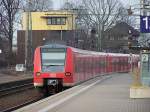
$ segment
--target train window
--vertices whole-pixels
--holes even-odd
[[[42,60],[42,70],[45,71],[57,72],[64,71],[65,57],[66,54],[64,49],[43,49],[41,50],[42,54],[41,52]]]
[[[76,69],[77,67],[77,73],[81,72],[80,71],[80,58],[77,59],[77,64]]]
[[[103,57],[102,56],[99,63],[100,67],[104,68],[106,65],[105,58]]]
[[[75,60],[74,58],[75,62],[75,73],[78,73],[78,61],[77,57],[74,56]]]
[[[55,64],[59,64],[64,65],[65,53],[55,53],[51,52],[53,53],[42,53],[43,64],[50,64],[48,63]]]

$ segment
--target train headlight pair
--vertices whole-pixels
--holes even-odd
[[[37,71],[36,76],[40,76],[41,74],[42,73],[38,72]]]
[[[65,75],[66,76],[71,76],[71,73],[70,72],[66,72]]]

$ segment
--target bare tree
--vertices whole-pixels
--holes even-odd
[[[0,38],[4,37],[6,34],[5,35],[5,31],[4,28],[5,30],[5,25],[3,24],[6,24],[6,20],[3,16],[4,12],[4,10],[1,6],[0,11]]]
[[[52,9],[53,4],[52,0],[30,0],[31,7],[31,11],[47,11]],[[30,1],[22,1],[21,7],[25,12],[27,8],[27,4],[29,3],[26,3]]]
[[[32,2],[33,8],[33,10],[36,11],[47,11],[52,9],[53,4],[52,0],[32,0],[33,4]]]
[[[104,35],[103,35],[105,30],[109,28],[117,21],[119,16],[121,13],[122,6],[120,2],[117,0],[82,0],[83,2],[82,1],[83,6],[87,9],[89,13],[88,17],[88,21],[91,21],[92,24],[97,30],[99,43],[98,44],[100,49],[100,51],[103,45],[103,43]]]
[[[52,9],[53,5],[53,4],[52,0],[30,0],[30,10],[33,11],[48,11]],[[28,5],[27,7],[29,0],[21,0],[21,2],[19,6],[19,11],[16,17],[17,19],[15,21],[16,24],[22,27],[23,27],[22,22],[22,18],[21,20],[22,14],[23,12],[27,11]]]
[[[101,51],[102,45],[103,47],[104,31],[107,29],[113,26],[116,22],[116,21],[120,20],[120,16],[122,13],[123,6],[122,5],[118,0],[80,0],[83,2],[76,2],[76,5],[74,2],[66,3],[64,6],[67,8],[71,8],[76,9],[77,17],[77,22],[76,20],[77,25],[79,28],[90,29],[95,28],[97,30],[98,38],[98,44]]]
[[[86,29],[90,29],[91,23],[92,25],[91,20],[89,23],[89,17],[88,19],[89,15],[87,14],[89,14],[88,10],[84,7],[82,3],[80,3],[80,2],[76,4],[77,3],[73,2],[69,1],[70,2],[65,2],[63,6],[62,5],[62,9],[69,10],[73,11],[77,16],[76,21],[76,28],[78,29],[82,29],[82,28]]]
[[[4,34],[7,39],[8,39],[9,43],[9,55],[13,54],[12,53],[12,44],[14,29],[14,22],[16,14],[18,11],[19,6],[20,2],[20,0],[0,0],[0,7],[1,5],[0,11],[0,15],[1,25],[3,36]]]
[[[131,26],[134,26],[132,27],[136,26],[136,21],[135,23],[136,17],[135,16],[129,15],[128,16],[128,12],[126,8],[122,7],[120,10],[120,14],[121,13],[118,18],[118,21],[124,22]]]
[[[66,1],[68,2],[65,2],[63,6],[60,8],[66,10],[70,10],[76,7],[74,3],[72,2]]]

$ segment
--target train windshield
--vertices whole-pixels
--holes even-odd
[[[42,48],[41,52],[42,60],[42,71],[45,72],[63,72],[64,70],[65,61],[66,53],[66,49],[62,48],[64,49],[60,48]]]

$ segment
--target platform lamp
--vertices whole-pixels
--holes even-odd
[[[133,12],[131,8],[131,5],[128,10],[127,8],[127,11],[129,16],[133,14]]]

